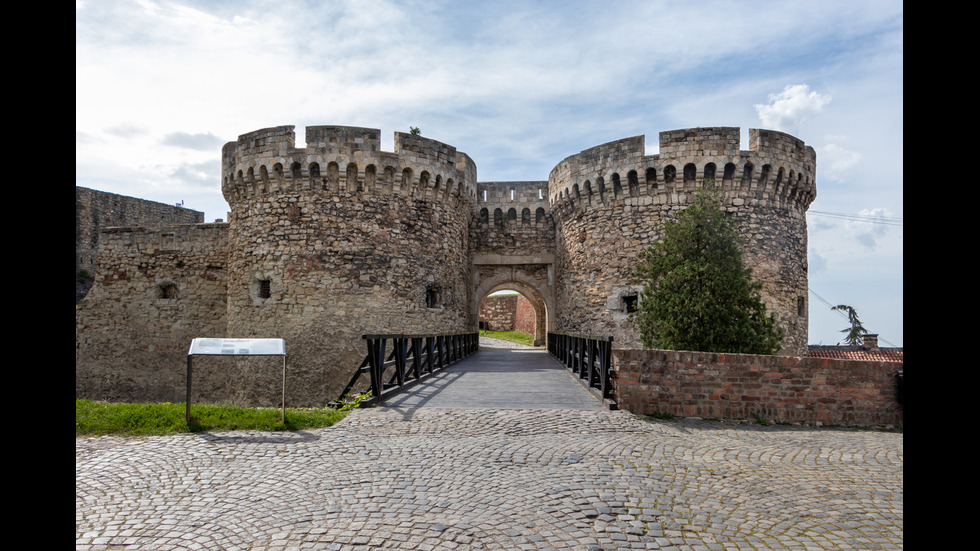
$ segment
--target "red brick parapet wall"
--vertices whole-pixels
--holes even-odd
[[[613,380],[618,406],[638,415],[668,413],[680,417],[725,418],[754,420],[758,417],[767,421],[842,426],[903,427],[903,406],[897,402],[897,372],[903,369],[903,363],[837,360],[803,357],[767,356],[660,350],[622,349],[613,351]]]
[[[522,295],[518,295],[514,320],[514,330],[522,332],[531,335],[535,335],[535,327],[536,315],[533,306],[528,299]]]

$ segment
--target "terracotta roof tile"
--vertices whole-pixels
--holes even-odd
[[[808,357],[849,360],[870,361],[903,362],[903,348],[880,348],[876,350],[871,350],[858,346],[840,346],[810,345],[808,348]]]

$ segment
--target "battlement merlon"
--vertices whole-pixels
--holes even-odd
[[[749,153],[764,157],[780,159],[784,162],[815,163],[815,154],[813,148],[806,146],[802,140],[783,132],[761,129],[749,129],[749,147],[747,151],[740,150],[740,129],[736,127],[700,127],[660,132],[659,137],[659,154],[661,158],[682,158],[694,156],[727,157],[731,158]]]
[[[463,195],[466,200],[476,200],[476,166],[472,159],[452,146],[417,135],[395,132],[394,152],[381,151],[380,129],[345,126],[311,126],[306,128],[306,148],[296,148],[294,126],[288,125],[258,130],[241,135],[236,142],[229,142],[222,148],[222,189],[229,202],[244,195],[256,193],[255,189],[282,189],[281,186],[254,186],[253,181],[257,178],[316,178],[327,171],[331,164],[336,164],[342,172],[352,164],[356,166],[361,181],[365,178],[364,171],[369,168],[379,173],[390,168],[401,174],[407,167],[415,179],[425,173],[441,177],[447,186],[451,182],[456,189],[452,193]],[[409,189],[402,185],[401,190]]]
[[[519,210],[526,207],[533,211],[540,207],[547,211],[551,209],[548,198],[548,181],[503,181],[501,182],[478,182],[477,187],[477,199],[474,204],[475,213],[484,208],[501,208],[505,210],[513,207]]]
[[[593,184],[600,178],[607,180],[614,174],[621,176],[632,171],[637,172],[641,190],[645,193],[656,189],[663,189],[664,178],[669,182],[673,176],[665,174],[665,170],[677,172],[679,178],[684,167],[694,166],[698,175],[708,177],[705,168],[717,170],[716,180],[723,178],[725,167],[735,167],[740,175],[747,166],[752,170],[772,170],[775,178],[782,169],[785,178],[793,177],[794,181],[809,197],[808,205],[816,195],[815,177],[816,157],[814,149],[791,135],[772,130],[749,129],[749,150],[741,150],[739,127],[697,127],[660,132],[659,137],[659,153],[652,155],[645,155],[644,135],[613,141],[590,148],[564,159],[554,167],[549,177],[551,199],[553,204],[573,196],[575,186],[580,185],[582,193],[586,184]],[[644,181],[648,175],[657,179],[649,182]]]
[[[359,152],[371,154],[375,154],[381,151],[381,134],[379,129],[330,125],[332,126],[310,126],[306,128],[306,150],[314,150],[323,154],[328,153],[355,155]]]
[[[353,158],[358,156],[375,157],[382,153],[381,148],[380,129],[344,126],[311,126],[306,128],[306,148],[296,148],[294,126],[288,125],[258,130],[241,135],[236,142],[230,142],[224,146],[224,151],[229,154],[234,148],[240,160],[244,157],[260,158],[286,157],[300,153],[326,155],[334,154]],[[425,137],[395,131],[394,154],[397,158],[428,164],[435,163],[456,166],[458,154],[455,147]]]

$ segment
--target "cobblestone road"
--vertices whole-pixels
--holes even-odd
[[[607,411],[571,398],[544,393],[526,398],[549,409],[514,409],[509,397],[478,396],[472,386],[497,388],[496,377],[528,377],[526,386],[560,387],[569,381],[564,372],[531,360],[522,376],[499,355],[523,348],[481,339],[481,360],[456,367],[419,394],[392,400],[392,407],[357,410],[333,428],[290,433],[227,433],[129,439],[109,437],[76,440],[76,550],[239,550],[262,551],[341,550],[603,550],[628,549],[723,550],[854,550],[903,548],[903,434],[897,433],[770,426],[703,421],[644,421],[624,411]],[[495,409],[478,409],[479,402],[496,404]]]
[[[903,549],[903,435],[898,433],[762,426],[706,421],[643,421],[623,411],[407,409],[376,408],[355,411],[336,427],[292,433],[220,433],[131,439],[111,438],[76,439],[76,550],[156,549],[325,550],[398,549],[425,550],[605,550],[618,549],[747,550]]]

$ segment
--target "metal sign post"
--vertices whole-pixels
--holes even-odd
[[[286,352],[284,340],[279,338],[244,338],[240,339],[218,338],[194,338],[188,351],[186,385],[186,421],[190,422],[190,414],[192,379],[192,358],[196,355],[227,356],[282,356],[283,360],[282,385],[282,413],[284,423],[286,402],[285,393],[286,371]]]

